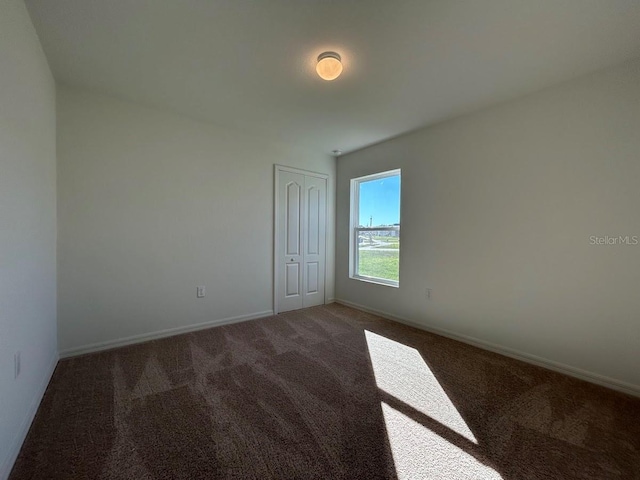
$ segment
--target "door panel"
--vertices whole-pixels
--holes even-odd
[[[308,229],[307,254],[319,254],[319,238],[320,230],[318,222],[319,222],[319,214],[320,190],[314,186],[313,186],[307,190],[308,194]]]
[[[300,228],[301,220],[300,216],[301,212],[302,200],[301,195],[303,186],[295,182],[290,182],[286,187],[286,222],[285,227],[286,233],[286,237],[285,255],[300,255],[300,250],[301,233]]]
[[[286,277],[286,290],[285,294],[287,297],[296,296],[300,296],[299,284],[300,286],[300,267],[299,263],[290,263],[286,265],[285,273]]]
[[[307,272],[306,276],[307,280],[307,286],[306,293],[317,293],[318,289],[319,281],[319,266],[317,262],[307,263]]]
[[[325,242],[326,220],[326,179],[312,176],[305,176],[305,194],[307,206],[303,220],[304,228],[303,246],[304,250],[303,260],[305,276],[303,296],[303,307],[325,304]]]
[[[302,248],[304,236],[302,226],[303,218],[304,175],[283,171],[279,175],[279,191],[276,192],[278,209],[278,230],[277,234],[279,239],[276,257],[278,275],[276,279],[279,295],[277,307],[279,311],[285,311],[303,308],[303,270],[302,265],[303,253]]]

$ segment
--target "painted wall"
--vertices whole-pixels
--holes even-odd
[[[265,314],[273,309],[273,188],[275,163],[330,174],[327,295],[333,298],[335,159],[326,155],[305,151],[163,112],[61,86],[58,91],[58,164],[59,346],[62,353],[83,346],[241,316]],[[206,298],[196,299],[197,285],[206,285]]]
[[[55,84],[25,6],[21,0],[0,0],[0,478],[6,478],[26,434],[57,359],[56,338],[56,168],[55,145]],[[14,354],[21,351],[21,374],[14,379]]]
[[[593,245],[591,237],[640,236],[640,59],[513,101],[406,135],[342,157],[338,160],[336,270],[336,297],[424,325],[442,329],[601,376],[640,391],[640,245]],[[402,219],[400,285],[398,289],[348,279],[349,180],[354,177],[402,167]],[[427,300],[425,289],[432,288],[432,299]]]

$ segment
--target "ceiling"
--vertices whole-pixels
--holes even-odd
[[[537,90],[544,87],[640,55],[640,0],[103,0],[25,0],[56,79],[62,83],[167,110],[212,123],[329,153],[333,150],[351,151],[429,124]],[[316,56],[327,49],[341,53],[345,72],[334,82],[323,81],[314,72]]]

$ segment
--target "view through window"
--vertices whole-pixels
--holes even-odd
[[[352,207],[351,222],[350,276],[353,278],[387,284],[393,286],[399,286],[400,224],[400,189],[401,177],[400,170],[394,170],[351,180],[351,203]]]

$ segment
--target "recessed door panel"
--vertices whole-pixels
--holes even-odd
[[[300,254],[301,228],[301,209],[302,203],[301,194],[302,186],[295,182],[291,182],[286,187],[286,231],[286,238],[285,255],[296,255]]]
[[[319,242],[320,227],[319,223],[320,219],[319,211],[320,199],[320,193],[319,189],[313,186],[307,190],[308,194],[308,230],[307,253],[316,255],[319,254]]]
[[[307,286],[306,293],[309,294],[318,292],[319,278],[319,266],[318,262],[314,262],[310,263],[307,263],[307,270],[306,274],[307,282]]]
[[[288,297],[294,296],[298,296],[300,293],[299,287],[300,283],[300,265],[297,263],[290,263],[286,265],[285,271],[286,279],[286,290],[285,295]]]

